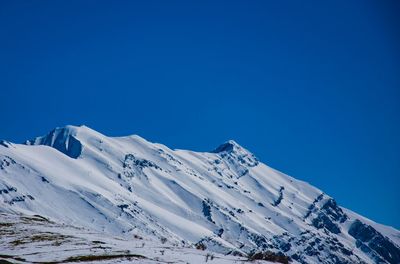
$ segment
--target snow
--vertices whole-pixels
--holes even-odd
[[[314,239],[303,234],[313,234],[328,242],[333,236],[357,256],[340,256],[352,261],[373,262],[370,257],[354,246],[355,240],[346,233],[353,220],[358,219],[370,225],[393,241],[397,247],[400,243],[400,231],[378,224],[345,209],[348,219],[343,223],[336,223],[342,232],[338,234],[331,234],[312,225],[312,218],[316,217],[317,210],[308,217],[311,204],[319,210],[331,197],[307,183],[300,181],[273,169],[262,163],[250,152],[233,141],[228,141],[211,152],[196,152],[185,150],[173,150],[161,144],[151,143],[136,135],[124,137],[108,137],[85,126],[69,126],[53,130],[48,135],[28,141],[26,145],[9,143],[0,145],[0,188],[16,190],[0,193],[0,212],[43,216],[57,223],[90,230],[98,235],[107,234],[128,241],[136,234],[154,241],[164,237],[176,247],[189,247],[201,241],[216,252],[225,253],[236,251],[244,254],[262,248],[257,237],[265,239],[274,251],[283,251],[279,245],[302,238]],[[307,244],[292,247],[284,253],[290,255],[303,252]],[[205,257],[196,251],[194,255],[185,249],[185,253],[190,255],[189,260]],[[316,256],[303,256],[308,263],[318,263]],[[210,216],[205,216],[203,210],[204,202],[210,207]],[[181,255],[178,249],[170,253]]]
[[[221,264],[238,263],[242,263],[247,259],[242,257],[228,256],[208,251],[204,251],[186,247],[173,246],[167,242],[155,241],[137,236],[130,239],[121,239],[120,237],[106,236],[101,233],[96,233],[89,229],[79,228],[69,225],[63,225],[35,216],[0,213],[0,222],[2,227],[0,233],[2,237],[0,244],[1,251],[0,260],[11,260],[15,263],[38,262],[60,262],[68,259],[89,256],[121,256],[114,259],[108,259],[105,261],[90,261],[90,263],[202,263]],[[269,263],[266,260],[258,263]]]

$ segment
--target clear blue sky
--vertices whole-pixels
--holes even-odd
[[[10,1],[0,1],[0,112],[1,116],[0,137],[17,143],[42,134],[57,126],[84,124],[108,135],[138,134],[152,141],[161,142],[171,147],[208,151],[229,139],[233,139],[249,149],[267,164],[293,176],[311,183],[337,199],[340,204],[377,221],[400,228],[400,44],[399,1],[381,1],[197,1],[45,1]]]

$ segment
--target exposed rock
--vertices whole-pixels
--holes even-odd
[[[208,220],[209,221],[214,223],[213,219],[212,218],[211,211],[211,207],[208,202],[203,200],[202,203],[202,211],[204,215]]]
[[[324,204],[319,210],[316,210],[316,204],[312,204],[310,211],[316,212],[317,216],[312,220],[312,225],[319,229],[324,228],[333,233],[337,234],[341,232],[340,228],[337,223],[343,223],[348,217],[343,211],[336,203],[334,199],[330,198]],[[311,214],[310,212],[307,216]]]
[[[350,227],[348,233],[356,239],[357,239],[356,245],[364,252],[370,254],[376,258],[374,259],[381,258],[392,264],[400,263],[400,248],[395,245],[390,239],[382,235],[371,226],[363,223],[357,219]]]
[[[279,195],[277,199],[278,200],[276,200],[271,204],[274,206],[278,206],[281,202],[283,198],[283,192],[284,188],[285,187],[281,186],[279,191]]]
[[[83,147],[80,141],[73,135],[74,131],[68,127],[63,128],[57,128],[53,130],[45,136],[36,138],[37,139],[27,141],[26,144],[31,145],[45,145],[50,146],[65,154],[70,157],[75,159],[79,157],[82,153]]]

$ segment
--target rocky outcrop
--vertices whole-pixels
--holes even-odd
[[[81,142],[74,136],[75,130],[68,127],[62,128],[57,128],[53,130],[48,134],[42,137],[37,138],[26,142],[27,145],[45,145],[50,146],[54,148],[72,158],[76,159],[81,155],[83,148],[83,144],[82,146]]]
[[[341,231],[339,224],[345,222],[348,217],[338,205],[334,199],[330,198],[323,204],[321,208],[318,209],[315,204],[322,199],[322,196],[318,196],[315,203],[310,206],[309,211],[306,216],[307,217],[313,213],[317,216],[312,220],[312,225],[318,229],[324,228],[330,232],[338,235]]]
[[[395,264],[400,263],[400,248],[395,245],[389,238],[385,237],[376,230],[372,226],[365,224],[358,220],[355,220],[349,229],[348,233],[356,239],[356,246],[366,253],[370,255],[375,259],[377,263],[384,263],[383,259],[384,260],[391,264]]]

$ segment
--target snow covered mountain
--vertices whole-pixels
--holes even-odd
[[[289,257],[293,263],[400,263],[400,232],[396,229],[378,224],[338,205],[333,198],[312,186],[273,169],[259,161],[253,154],[233,141],[228,141],[210,152],[196,152],[185,150],[172,150],[163,145],[149,142],[138,136],[108,137],[85,126],[67,126],[55,129],[48,134],[22,144],[16,144],[4,141],[0,141],[0,212],[10,214],[39,215],[55,222],[88,229],[100,233],[128,239],[138,237],[161,240],[177,247],[197,247],[228,255],[246,255],[250,252],[267,251],[279,252]]]

